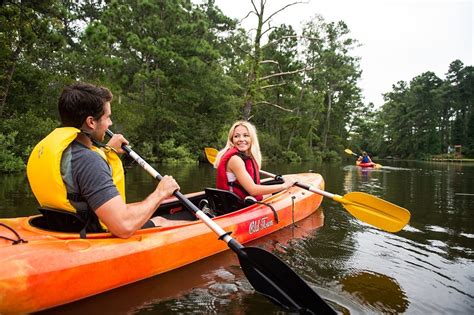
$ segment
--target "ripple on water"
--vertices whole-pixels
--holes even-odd
[[[445,233],[449,234],[449,230],[445,228],[439,226],[429,225],[425,227],[425,229],[435,232]]]
[[[466,309],[466,302],[473,298],[472,263],[469,258],[461,259],[452,257],[461,257],[457,254],[453,255],[453,251],[464,250],[464,257],[469,249],[461,247],[457,248],[451,244],[452,240],[444,239],[444,235],[450,234],[451,230],[436,226],[430,226],[427,232],[422,232],[427,235],[433,232],[444,240],[420,238],[407,239],[417,235],[412,233],[402,233],[398,235],[386,234],[373,239],[367,236],[372,233],[365,233],[357,239],[370,240],[361,243],[363,248],[359,249],[359,253],[367,250],[372,259],[371,270],[383,269],[383,265],[389,265],[390,269],[383,272],[392,275],[395,279],[399,279],[405,293],[409,296],[417,296],[416,306],[409,309],[416,313],[451,313],[455,310]],[[455,309],[447,310],[446,305],[456,305]],[[386,255],[388,249],[393,255]],[[473,305],[471,302],[471,311]]]
[[[464,233],[460,233],[459,235],[467,238],[474,239],[474,234]]]
[[[216,297],[227,297],[238,292],[239,290],[236,284],[228,283],[216,283],[209,286],[209,293]]]
[[[403,231],[415,233],[424,233],[423,231],[416,228],[410,225],[406,225],[403,229]]]
[[[236,277],[235,276],[234,274],[223,268],[219,268],[213,272],[213,274],[212,278],[214,278],[214,276],[220,280],[229,282],[234,281]]]

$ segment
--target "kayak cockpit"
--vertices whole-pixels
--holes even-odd
[[[72,233],[80,233],[87,223],[80,215],[68,211],[48,208],[38,208],[41,215],[37,216],[31,217],[28,224],[35,228],[51,232]],[[182,203],[176,198],[172,197],[165,200],[155,212],[152,216],[162,216],[170,220],[186,220],[193,221],[197,219],[196,217],[187,211],[184,211]],[[187,195],[188,199],[197,206],[206,197],[204,191]],[[87,231],[87,234],[99,234],[105,232],[91,232]]]
[[[253,204],[251,199],[244,200],[232,192],[214,188],[206,188],[205,191],[186,194],[186,197],[197,207],[202,210],[211,217],[216,217],[234,212]],[[46,208],[38,208],[41,215],[31,217],[29,221],[29,225],[34,228],[50,232],[71,233],[79,233],[83,230],[87,223],[82,217],[75,213],[62,210]],[[171,197],[164,201],[156,210],[152,217],[161,216],[169,220],[197,221],[197,217],[193,214],[185,209],[182,203],[175,197]],[[261,183],[268,185],[282,183],[275,180],[268,180]],[[94,234],[105,234],[101,232],[96,233],[87,231],[87,235]]]

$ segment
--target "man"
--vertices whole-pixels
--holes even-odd
[[[58,104],[58,108],[63,127],[56,129],[35,147],[28,161],[27,174],[34,194],[42,207],[65,210],[75,213],[93,224],[87,230],[96,232],[106,229],[116,236],[122,238],[127,238],[140,228],[177,224],[177,221],[169,221],[161,217],[150,218],[154,212],[162,202],[180,188],[176,181],[170,176],[164,176],[153,192],[143,201],[129,204],[125,203],[123,167],[118,155],[124,153],[120,145],[129,143],[121,134],[115,134],[103,149],[98,149],[97,144],[104,141],[106,130],[112,125],[111,116],[112,93],[106,88],[84,83],[75,83],[63,89]]]

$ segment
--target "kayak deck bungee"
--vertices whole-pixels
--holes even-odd
[[[215,233],[199,220],[193,220],[180,226],[162,227],[140,230],[128,239],[117,238],[109,233],[87,233],[87,239],[81,239],[79,233],[55,232],[34,225],[44,225],[45,221],[42,215],[37,216],[6,219],[0,219],[0,223],[8,227],[0,226],[0,304],[0,313],[25,313],[39,311],[94,295],[175,269],[228,249],[227,245],[217,239]],[[295,186],[263,200],[263,204],[254,204],[233,212],[220,215],[214,219],[226,232],[232,232],[232,237],[243,244],[271,233],[300,220],[315,212],[321,203],[323,197]],[[169,213],[182,213],[182,204],[174,197],[165,201],[154,214],[161,215],[168,213],[167,218],[174,218]],[[320,174],[306,173],[289,176],[324,190],[324,181]],[[197,205],[207,197],[204,191],[185,195],[193,203]],[[27,242],[12,245],[18,237]],[[264,184],[272,184],[272,180]]]

